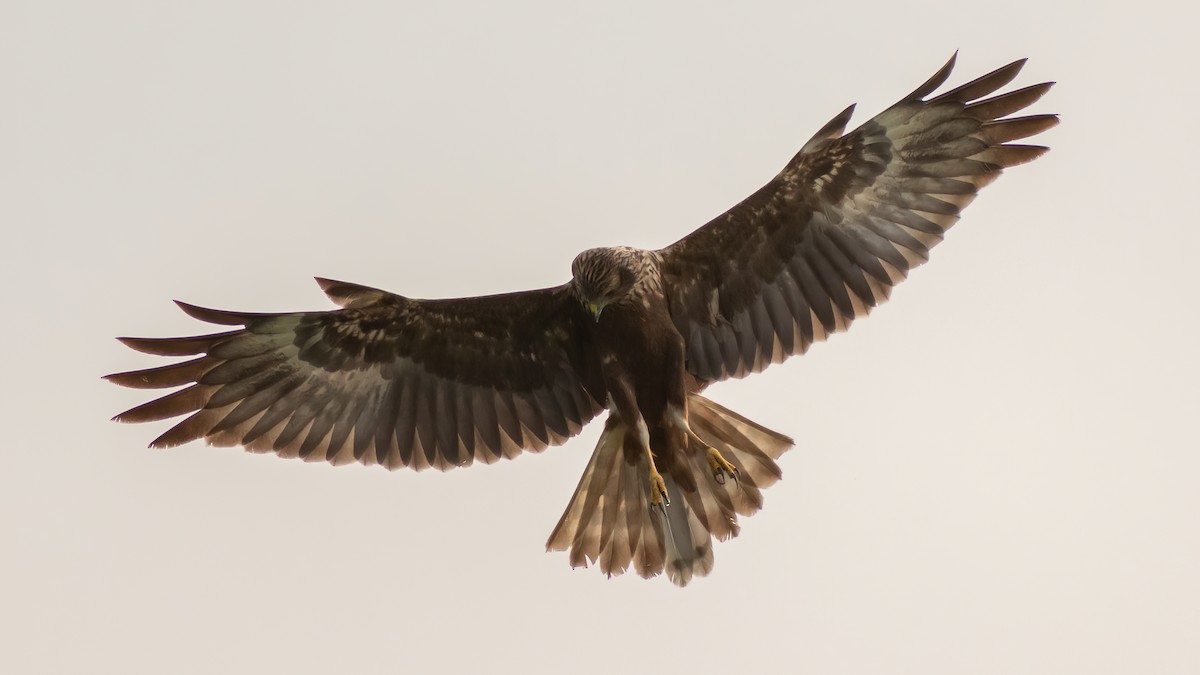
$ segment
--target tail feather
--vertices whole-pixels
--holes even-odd
[[[738,516],[750,516],[762,507],[762,490],[782,477],[775,460],[792,445],[791,439],[755,423],[695,393],[689,397],[689,418],[694,432],[739,469],[739,477],[719,483],[712,475],[703,445],[692,442],[663,475],[672,504],[664,508],[652,507],[647,463],[636,447],[636,436],[615,414],[611,415],[568,506],[547,542],[547,550],[568,551],[568,560],[573,567],[598,564],[602,572],[610,576],[622,574],[632,566],[644,578],[664,573],[675,585],[686,586],[694,577],[707,575],[713,565],[712,539],[727,540],[739,533]]]
[[[633,464],[621,461],[622,474],[625,484],[627,499],[624,505],[628,522],[639,522],[638,530],[640,535],[633,548],[633,564],[638,574],[644,578],[650,578],[663,571],[667,554],[665,548],[667,541],[663,537],[664,523],[660,519],[653,516],[650,494],[650,489],[645,470],[638,472],[641,462]]]
[[[668,494],[676,496],[664,510],[651,509],[652,516],[662,523],[662,527],[666,532],[665,571],[668,578],[678,586],[686,586],[694,576],[706,576],[713,566],[712,538],[708,529],[700,520],[690,498],[696,491],[683,491],[674,477],[668,474],[664,478]],[[698,486],[705,484],[697,481]]]
[[[777,459],[794,445],[794,441],[789,437],[764,427],[725,407],[697,394],[692,394],[689,398],[689,411],[692,417],[692,424],[699,427],[697,431],[703,428],[724,441],[745,451],[757,450],[771,459]]]
[[[615,419],[611,417],[571,499],[569,507],[562,517],[548,546],[554,545],[556,550],[570,550],[569,560],[572,566],[583,566],[599,557],[601,540],[610,537],[603,537],[605,519],[596,517],[597,510],[607,511],[605,502],[619,502],[624,490],[617,465],[621,455],[622,434],[614,423]],[[563,528],[563,524],[569,521],[582,525],[569,529]]]

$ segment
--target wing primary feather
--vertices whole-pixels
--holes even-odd
[[[198,354],[207,352],[212,346],[227,338],[242,334],[241,330],[188,337],[164,338],[150,338],[120,337],[116,339],[131,349],[144,353],[161,356],[182,356]]]
[[[219,417],[219,411],[208,409],[198,411],[177,424],[149,444],[151,448],[166,448],[175,447],[194,440],[200,439],[207,435]]]
[[[274,351],[263,351],[262,353],[235,359],[221,363],[207,372],[199,379],[200,383],[211,385],[227,385],[242,382],[271,371],[278,367],[287,365],[287,355]]]
[[[946,63],[946,64],[924,83],[903,99],[903,101],[913,102],[919,101],[934,91],[944,83],[951,73],[954,67],[957,56],[957,50],[954,54]]]
[[[923,176],[903,176],[894,178],[896,189],[905,192],[917,192],[946,195],[963,195],[974,194],[978,188],[970,182],[955,178]]]
[[[252,357],[276,351],[281,345],[274,339],[242,331],[235,335],[212,346],[208,351],[209,356],[226,361],[230,361]]]
[[[294,371],[290,370],[284,362],[273,368],[253,372],[241,379],[236,380],[227,384],[220,385],[207,403],[207,407],[220,407],[237,402],[274,384]],[[206,385],[211,383],[201,382]]]
[[[1027,87],[972,103],[964,109],[964,114],[982,121],[992,120],[1000,118],[1027,107],[1037,101],[1050,90],[1054,83],[1048,82]]]
[[[377,303],[385,298],[398,298],[399,296],[374,288],[348,282],[337,281],[319,277],[314,278],[324,293],[336,304],[345,308],[355,308],[372,305]]]
[[[842,135],[853,114],[856,106],[851,104],[828,122],[806,142],[799,152],[793,163],[797,161],[801,155],[808,154],[816,151],[825,143]]]
[[[215,366],[218,362],[206,357],[201,357],[187,361],[155,368],[118,373],[104,376],[103,379],[122,386],[140,389],[158,389],[174,387],[196,382],[206,371]]]
[[[210,323],[220,325],[245,325],[257,319],[276,316],[275,314],[234,312],[230,311],[207,308],[176,300],[175,303],[180,309],[193,318]]]
[[[1019,59],[965,84],[944,93],[930,100],[929,103],[936,103],[944,101],[968,102],[988,95],[1011,82],[1019,73],[1028,59]]]
[[[978,138],[967,136],[958,136],[951,140],[942,140],[923,138],[919,137],[911,139],[910,143],[901,150],[905,160],[910,163],[917,164],[946,159],[953,159],[973,155],[984,150],[988,147],[986,142]],[[974,130],[978,128],[978,123],[972,120],[964,120]]]
[[[982,137],[991,144],[998,144],[1029,137],[1047,130],[1057,125],[1059,120],[1056,115],[1033,115],[985,123],[982,128]]]
[[[958,178],[966,176],[985,175],[995,172],[1002,167],[994,162],[970,158],[959,158],[925,162],[903,166],[900,171],[903,176],[920,176]]]
[[[201,409],[208,401],[213,388],[200,385],[193,385],[186,388],[151,401],[121,413],[112,419],[116,421],[133,423],[162,420]]]
[[[1004,168],[1009,168],[1032,161],[1048,151],[1048,147],[1032,145],[1007,144],[991,147],[975,156],[980,159]]]

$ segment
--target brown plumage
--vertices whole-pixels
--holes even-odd
[[[567,552],[571,565],[596,564],[610,576],[633,568],[644,577],[665,573],[680,586],[712,569],[712,540],[737,536],[739,519],[762,507],[762,491],[782,476],[776,461],[793,442],[699,395],[712,382],[757,372],[844,328],[887,298],[892,287],[925,259],[966,205],[1005,168],[1033,160],[1046,148],[1010,143],[1055,126],[1056,116],[1007,117],[1037,101],[1051,86],[1050,82],[991,96],[1019,73],[1021,60],[926,101],[950,74],[953,58],[936,75],[895,105],[843,136],[853,108],[846,109],[818,132],[771,182],[726,213],[669,247],[654,251],[623,247],[587,250],[575,259],[567,285],[529,292],[448,300],[415,300],[363,286],[318,279],[339,310],[282,314],[231,313],[179,303],[190,316],[234,330],[188,338],[120,338],[135,350],[166,356],[195,356],[176,364],[107,376],[114,383],[137,388],[184,388],[116,416],[118,421],[147,422],[188,415],[151,444],[163,448],[197,440],[316,461],[446,469],[505,458],[565,442],[605,408],[609,411],[604,431],[573,497],[546,546]]]

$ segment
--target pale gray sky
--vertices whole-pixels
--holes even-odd
[[[576,3],[92,2],[14,1],[0,7],[0,220],[3,230],[6,467],[0,474],[0,671],[8,673],[644,672],[987,673],[1193,673],[1200,670],[1200,445],[1195,441],[1198,311],[1191,284],[1200,238],[1194,213],[1195,9],[1155,11],[1151,3],[1079,3],[1080,10],[1044,2],[970,3]],[[166,452],[144,448],[167,424],[120,426],[106,420],[146,396],[101,382],[100,374],[157,364],[111,340],[116,335],[170,336],[204,330],[169,303],[172,298],[229,309],[276,311],[329,308],[311,275],[347,279],[421,298],[481,294],[561,283],[576,252],[598,244],[666,245],[766,182],[817,128],[851,101],[860,103],[856,124],[914,88],[960,48],[954,85],[1026,55],[1031,61],[1015,86],[1059,81],[1034,111],[1062,113],[1063,125],[1041,137],[1053,152],[991,185],[932,257],[882,308],[830,342],[760,376],[710,389],[713,398],[799,441],[781,462],[785,475],[735,541],[717,545],[714,572],[681,591],[665,581],[576,570],[542,548],[593,448],[598,424],[565,446],[511,462],[442,474],[306,464],[194,444]]]

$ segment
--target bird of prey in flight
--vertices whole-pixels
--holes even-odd
[[[419,300],[351,283],[317,279],[338,310],[276,314],[221,311],[178,303],[187,315],[232,329],[192,337],[119,339],[141,353],[195,358],[155,368],[109,375],[107,379],[130,388],[183,388],[117,415],[121,422],[147,422],[188,415],[150,444],[165,448],[197,440],[312,461],[442,469],[492,462],[563,443],[604,411],[604,431],[546,548],[567,551],[571,566],[594,565],[610,576],[632,569],[645,578],[663,573],[681,587],[713,567],[712,542],[738,535],[739,519],[762,507],[762,490],[782,477],[776,461],[794,442],[701,395],[713,382],[746,376],[807,350],[887,299],[892,288],[923,261],[978,192],[1009,167],[1034,160],[1046,147],[1014,143],[1056,125],[1056,115],[1011,116],[1041,98],[1052,82],[995,94],[1023,68],[1023,59],[939,95],[933,95],[951,73],[953,58],[931,78],[891,107],[845,134],[854,106],[833,117],[764,187],[704,226],[663,249],[599,248],[583,251],[571,263],[572,280],[558,287],[485,297]]]

